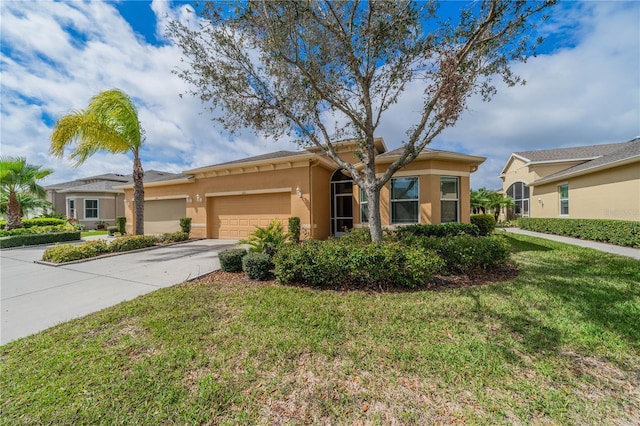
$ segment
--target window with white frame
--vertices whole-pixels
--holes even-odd
[[[508,218],[529,217],[530,189],[525,182],[514,182],[507,190],[507,196],[513,198],[514,202],[514,207],[508,211]]]
[[[67,217],[74,218],[76,218],[75,201],[75,199],[68,199],[67,202]]]
[[[418,177],[400,177],[391,179],[391,224],[408,224],[419,223],[419,198]]]
[[[444,176],[440,178],[441,202],[441,223],[455,222],[459,222],[459,181],[457,177],[448,177]]]
[[[84,202],[84,218],[87,219],[98,219],[99,215],[98,214],[98,200],[96,199],[85,199]]]
[[[563,184],[563,185],[558,186],[560,211],[560,215],[569,215],[569,184]]]
[[[360,191],[360,215],[361,223],[364,224],[369,222],[368,209],[368,199],[365,191],[361,188]]]

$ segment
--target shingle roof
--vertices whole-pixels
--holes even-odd
[[[286,151],[283,150],[250,157],[211,165],[189,170],[189,172],[196,172],[203,169],[207,169],[213,167],[232,165],[251,162],[258,161],[283,158],[291,156],[295,156],[308,154],[308,151]]]
[[[377,156],[380,157],[384,157],[401,155],[403,152],[405,148],[404,147],[401,147],[388,151]],[[447,152],[445,151],[437,150],[425,147],[421,152],[423,153],[434,152]]]
[[[578,150],[582,149],[582,151],[574,151],[585,153],[582,155],[593,155],[592,159],[588,159],[584,162],[569,168],[545,177],[533,182],[532,185],[535,185],[556,180],[577,174],[581,174],[592,170],[605,168],[626,161],[640,161],[640,137],[627,142],[605,145],[598,145],[590,147],[583,147],[569,148],[566,150]],[[565,157],[570,160],[573,157]]]
[[[84,192],[124,192],[121,190],[112,189],[115,186],[124,184],[120,181],[110,181],[104,180],[102,181],[94,182],[83,185],[80,185],[67,188],[57,191],[61,193]]]
[[[71,181],[63,182],[46,186],[45,189],[63,189],[81,186],[85,185],[93,181],[112,181],[118,183],[122,183],[126,182],[130,179],[131,175],[127,175],[108,173],[110,174],[105,174],[87,177],[78,179]]]
[[[543,150],[515,152],[515,154],[532,162],[557,161],[568,160],[586,160],[593,159],[611,154],[617,152],[640,139],[638,138],[627,142],[620,143],[573,147]]]

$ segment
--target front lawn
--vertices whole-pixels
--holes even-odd
[[[228,282],[209,278],[164,289],[0,347],[0,378],[2,423],[15,424],[533,424],[639,424],[640,415],[640,261],[525,236],[509,236],[520,276],[505,282],[436,291],[382,293],[328,291],[266,283]]]

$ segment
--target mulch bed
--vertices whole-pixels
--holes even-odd
[[[472,274],[462,275],[439,275],[435,277],[433,282],[422,288],[411,289],[403,288],[381,288],[377,286],[365,287],[367,288],[344,286],[338,288],[332,287],[314,287],[304,284],[288,284],[291,286],[348,292],[349,291],[361,291],[378,293],[424,291],[424,290],[439,291],[474,286],[478,286],[492,284],[507,281],[516,278],[518,274],[518,270],[515,265],[510,264],[490,271],[477,271]],[[248,278],[246,274],[242,272],[236,273],[225,272],[217,270],[197,280],[200,283],[215,283],[268,286],[273,285],[280,285],[274,278],[263,281],[258,281]]]

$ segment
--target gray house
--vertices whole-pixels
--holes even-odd
[[[132,183],[132,175],[112,174],[104,174],[51,185],[45,187],[47,194],[47,200],[51,202],[55,213],[65,215],[70,218],[76,219],[78,225],[83,225],[87,230],[116,225],[116,217],[125,216],[125,203],[124,190],[116,187]],[[171,173],[153,170],[145,171],[144,183],[175,176]]]

